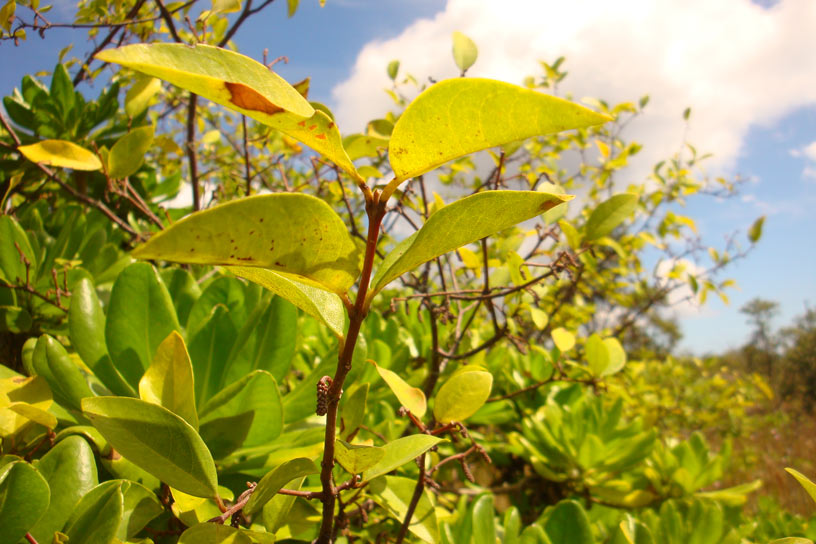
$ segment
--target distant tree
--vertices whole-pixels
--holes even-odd
[[[807,308],[804,314],[795,319],[794,325],[781,330],[780,335],[785,349],[781,359],[783,388],[781,394],[799,394],[808,409],[812,409],[816,403],[816,308]]]
[[[765,373],[772,382],[774,381],[773,370],[774,362],[777,358],[776,345],[771,328],[771,320],[777,315],[779,303],[773,301],[759,298],[755,298],[746,303],[739,311],[746,315],[748,324],[753,328],[749,343],[742,348],[746,367],[751,371],[759,371]]]

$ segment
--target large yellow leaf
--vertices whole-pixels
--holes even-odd
[[[44,140],[37,143],[18,147],[18,151],[31,161],[37,163],[43,163],[47,165],[78,170],[92,171],[101,169],[102,165],[100,160],[94,153],[71,142],[62,140]]]

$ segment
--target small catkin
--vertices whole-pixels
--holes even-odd
[[[317,400],[316,415],[321,416],[326,415],[328,410],[328,398],[329,390],[333,382],[332,378],[328,376],[323,376],[317,384]]]

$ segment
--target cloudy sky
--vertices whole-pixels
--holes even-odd
[[[266,47],[272,56],[287,55],[289,64],[278,69],[290,81],[312,75],[312,98],[330,104],[344,132],[360,131],[367,120],[383,115],[391,104],[383,89],[391,86],[384,69],[390,60],[401,60],[401,73],[438,80],[458,75],[451,56],[451,32],[459,30],[472,38],[479,47],[479,59],[468,74],[520,83],[525,76],[540,73],[539,60],[551,61],[564,55],[569,75],[560,89],[576,97],[600,97],[612,102],[635,100],[647,93],[651,98],[646,114],[630,127],[627,137],[645,143],[638,167],[629,172],[632,181],[639,181],[647,166],[676,152],[684,136],[701,151],[715,154],[708,164],[710,174],[751,178],[740,197],[720,203],[710,201],[691,205],[685,212],[698,220],[703,239],[717,245],[734,230],[746,228],[758,215],[767,214],[766,234],[757,250],[729,271],[742,288],[732,293],[730,307],[715,301],[702,310],[684,308],[685,347],[698,352],[740,345],[748,335],[738,308],[755,295],[781,302],[780,326],[803,311],[805,303],[816,304],[815,216],[816,202],[816,3],[812,0],[752,1],[748,0],[571,0],[328,0],[325,9],[317,8],[317,0],[301,0],[300,12],[287,21],[283,0],[243,29],[236,42],[243,53],[258,58]],[[36,69],[51,69],[61,46],[74,40],[77,51],[86,48],[82,35],[53,31],[45,42],[33,37],[17,50],[7,44],[0,45],[0,66],[8,69],[0,90],[7,93],[37,58],[42,63]],[[682,121],[682,112],[688,105],[693,113],[687,129]],[[27,51],[24,65],[19,51]]]

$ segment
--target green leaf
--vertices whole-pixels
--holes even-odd
[[[353,445],[341,440],[337,440],[335,446],[335,459],[345,470],[351,474],[360,474],[372,467],[384,457],[385,451],[383,448],[363,445]]]
[[[98,484],[97,470],[93,451],[86,440],[80,436],[74,435],[64,439],[45,454],[35,466],[47,482],[51,492],[50,502],[47,512],[33,528],[29,531],[38,542],[48,542],[53,536],[54,532],[62,530],[80,498]]]
[[[251,544],[252,540],[238,529],[225,525],[205,522],[193,526],[188,529],[179,537],[178,544]]]
[[[374,278],[370,298],[399,276],[438,256],[537,216],[556,205],[571,199],[569,195],[557,195],[531,191],[486,191],[459,200],[434,213],[418,231],[398,244],[382,261]]]
[[[71,344],[82,360],[110,391],[117,395],[128,396],[135,396],[136,392],[124,379],[112,363],[108,354],[105,338],[105,317],[102,307],[92,283],[88,278],[82,278],[77,282],[72,290],[71,301],[68,316],[68,323],[70,334]]]
[[[638,196],[631,193],[622,193],[613,196],[596,207],[591,214],[585,226],[584,240],[588,242],[594,241],[609,234],[635,211],[638,201]]]
[[[493,496],[489,494],[485,494],[478,498],[473,505],[472,523],[473,525],[473,544],[495,544],[496,540],[494,516],[494,505]]]
[[[343,295],[359,276],[360,253],[344,222],[324,201],[305,194],[272,194],[252,197],[226,203],[191,215],[152,237],[149,241],[133,251],[133,256],[142,259],[158,259],[184,263],[259,267],[273,269],[281,275]]]
[[[177,331],[173,331],[159,346],[151,364],[139,382],[139,396],[141,400],[162,406],[179,416],[189,423],[194,429],[198,429],[198,417],[196,411],[193,370],[189,354],[183,339]]]
[[[294,87],[263,65],[247,57],[231,51],[201,44],[192,47],[181,44],[136,44],[99,52],[95,57],[106,62],[113,62],[143,73],[160,78],[219,104],[223,105],[276,129],[308,145],[331,160],[356,179],[362,181],[343,149],[339,131],[333,121],[324,113],[314,109]]]
[[[21,461],[10,463],[0,468],[0,528],[0,544],[16,544],[38,521],[48,510],[50,492],[47,482],[35,468],[27,463]]]
[[[705,498],[717,501],[726,506],[743,506],[747,501],[748,495],[762,487],[762,480],[754,480],[754,481],[723,489],[713,491],[701,492],[697,492],[693,495],[696,497]]]
[[[257,446],[270,442],[280,435],[283,425],[283,406],[275,379],[267,371],[257,370],[225,388],[208,401],[200,412],[200,435],[208,445],[216,458],[222,458],[238,448]]]
[[[298,312],[294,306],[280,297],[274,297],[266,304],[259,305],[249,317],[238,335],[231,351],[222,383],[228,384],[238,380],[254,370],[266,370],[277,380],[282,380],[290,368],[296,345]]]
[[[551,511],[544,525],[545,530],[550,540],[554,543],[587,544],[594,544],[594,540],[586,511],[576,502],[572,500],[566,500],[558,503]]]
[[[79,368],[70,357],[61,343],[47,335],[43,335],[38,339],[34,352],[32,362],[37,374],[43,377],[48,383],[57,401],[62,405],[79,411],[82,398],[94,396]]]
[[[262,513],[263,524],[270,533],[274,534],[283,526],[289,522],[289,514],[294,504],[297,497],[290,495],[286,495],[277,494],[264,505]],[[288,487],[295,490],[300,490],[305,479],[303,477],[294,480],[288,484]]]
[[[49,139],[32,144],[18,147],[17,150],[25,156],[30,161],[56,167],[69,168],[75,170],[95,171],[102,169],[102,164],[97,156],[90,151],[68,141]]]
[[[761,216],[754,222],[748,232],[748,237],[751,243],[757,243],[760,239],[762,235],[765,218],[765,216]]]
[[[616,373],[622,369],[625,365],[627,360],[625,351],[619,341],[615,338],[610,337],[603,340],[603,343],[606,349],[608,359],[608,363],[605,369],[602,371],[601,376],[608,376]]]
[[[556,346],[561,353],[565,353],[573,348],[575,344],[575,337],[573,333],[563,328],[559,327],[551,331],[551,336]]]
[[[305,458],[297,458],[283,463],[264,476],[258,483],[243,511],[250,515],[262,509],[264,505],[276,495],[278,491],[282,488],[289,482],[295,479],[318,473],[318,470],[313,461]]]
[[[396,79],[399,70],[400,64],[400,60],[392,60],[387,66],[387,75],[392,81]]]
[[[46,411],[52,406],[52,395],[47,382],[42,376],[26,377],[12,374],[8,377],[0,379],[0,436],[5,437],[11,436],[22,430],[33,421],[37,421],[44,414],[50,414]],[[56,427],[56,422],[53,417],[48,421],[41,421],[51,428]],[[0,370],[12,372],[8,367],[0,364]],[[22,406],[26,405],[27,409],[21,410]],[[37,410],[36,414],[30,412]]]
[[[241,0],[212,0],[212,12],[217,13],[233,13],[241,10]]]
[[[237,276],[241,277],[258,284],[290,302],[308,314],[324,322],[336,337],[343,338],[345,327],[345,311],[342,301],[338,295],[332,292],[303,283],[270,270],[261,268],[241,267],[230,266],[225,268]]]
[[[414,100],[400,117],[394,128],[389,146],[389,159],[398,183],[426,172],[451,160],[477,151],[534,136],[601,124],[612,119],[574,103],[503,82],[474,78],[457,78],[440,82],[427,89]]]
[[[214,497],[217,489],[216,469],[210,452],[195,430],[184,420],[163,407],[136,399],[121,397],[98,397],[84,399],[82,405],[84,414],[116,450],[133,463],[167,484],[193,496]]]
[[[135,173],[143,163],[145,154],[151,146],[154,136],[154,127],[149,125],[133,129],[118,140],[110,150],[107,160],[107,175],[113,179],[123,179]]]
[[[117,538],[123,541],[132,538],[137,534],[152,520],[164,512],[164,508],[155,494],[145,486],[133,481],[120,480],[124,501],[123,515],[117,531]]]
[[[340,438],[348,441],[348,437],[357,430],[363,422],[366,410],[366,405],[370,384],[364,383],[356,387],[341,399],[342,402],[340,412],[342,430],[339,434]]]
[[[195,396],[199,410],[206,402],[220,391],[225,365],[234,340],[237,334],[229,312],[223,304],[217,304],[209,317],[194,335],[190,343],[189,350],[193,366],[195,379]]]
[[[421,419],[426,412],[427,406],[426,397],[421,389],[411,386],[395,373],[378,365],[374,361],[370,361],[374,366],[380,376],[385,382],[403,406],[416,416]]]
[[[795,478],[802,486],[812,499],[816,502],[816,485],[811,480],[801,473],[791,468],[785,468],[785,470]]]
[[[27,332],[31,328],[33,321],[30,313],[21,307],[11,306],[0,306],[0,331],[5,331],[17,334]]]
[[[127,92],[125,98],[125,111],[130,118],[136,117],[147,109],[152,99],[161,88],[161,81],[156,78],[144,76],[140,76],[133,85]]]
[[[386,508],[391,516],[401,524],[407,514],[408,507],[411,502],[416,484],[413,479],[396,476],[384,476],[384,486],[373,495],[374,500]],[[428,492],[425,489],[420,497],[408,528],[410,532],[422,540],[432,544],[439,542],[439,535],[435,511],[432,503],[428,496]]]
[[[0,275],[13,284],[24,285],[28,276],[31,280],[36,277],[37,263],[36,257],[26,233],[18,223],[8,215],[0,215]],[[16,246],[21,248],[23,254],[32,266],[27,277],[26,267]]]
[[[455,62],[463,75],[475,62],[478,55],[478,50],[476,44],[468,37],[460,32],[456,31],[452,33],[453,47],[453,54]]]
[[[202,293],[200,288],[196,280],[190,272],[181,268],[174,268],[165,269],[161,273],[164,281],[167,287],[175,307],[179,322],[183,326],[187,325],[189,315],[193,306]]]
[[[66,525],[65,532],[71,544],[90,544],[111,543],[116,535],[124,510],[124,500],[121,481],[114,481],[101,484],[89,492],[79,501]]]
[[[466,365],[453,374],[440,388],[435,397],[434,410],[434,417],[441,423],[448,423],[454,421],[463,421],[472,415],[486,402],[491,390],[493,378],[490,373],[479,368]]]
[[[385,451],[382,459],[375,465],[364,472],[362,481],[368,481],[385,474],[413,460],[434,446],[443,441],[443,439],[430,435],[424,434],[419,434],[403,437],[388,443],[381,448]]]
[[[289,18],[293,17],[297,10],[299,4],[299,0],[287,0],[287,15]]]
[[[135,263],[122,270],[115,282],[111,292],[105,331],[106,343],[114,365],[134,390],[138,390],[138,383],[145,371],[149,366],[158,347],[171,332],[180,330],[172,301],[167,290],[155,269],[147,263]]]
[[[609,355],[603,341],[599,335],[595,333],[588,338],[585,347],[585,355],[591,372],[593,376],[600,377],[607,368],[609,364]]]

